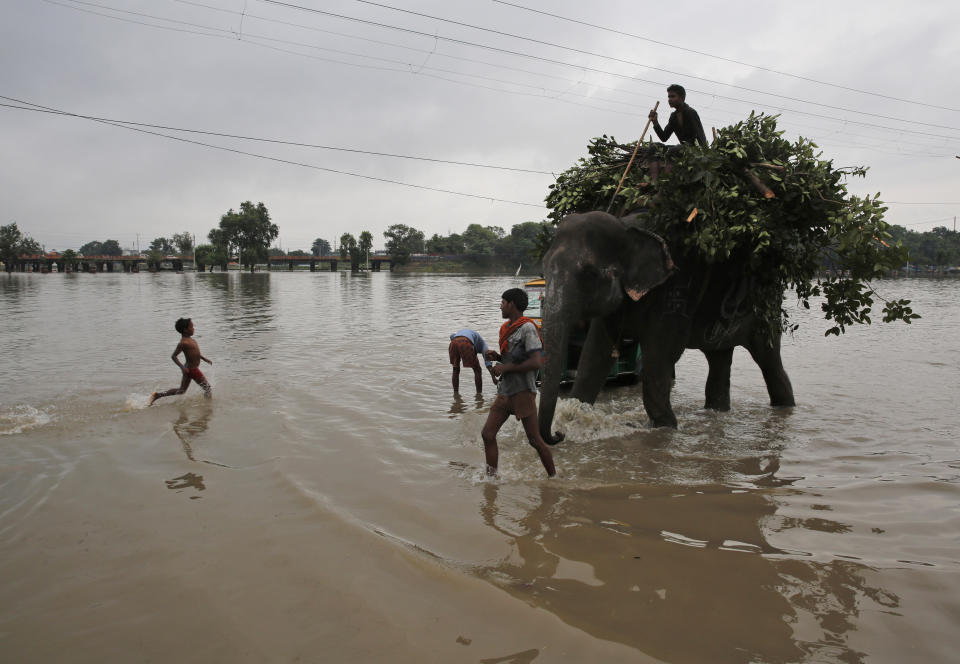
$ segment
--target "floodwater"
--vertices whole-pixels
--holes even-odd
[[[449,332],[472,326],[493,343],[499,323],[499,294],[523,280],[508,276],[315,273],[235,274],[0,274],[0,659],[6,662],[456,662],[542,664],[549,662],[949,662],[960,646],[960,453],[958,449],[960,282],[912,279],[878,284],[887,298],[910,297],[923,318],[910,326],[874,324],[828,339],[814,313],[793,309],[801,330],[783,343],[798,407],[771,410],[759,372],[742,349],[735,354],[731,412],[701,410],[706,363],[697,352],[686,353],[678,366],[674,402],[680,423],[677,431],[648,429],[638,387],[610,388],[593,408],[562,401],[558,419],[568,438],[554,449],[559,478],[549,481],[514,420],[501,433],[500,479],[485,480],[479,432],[495,393],[487,375],[478,398],[466,373],[464,399],[453,399],[446,349]],[[169,357],[178,340],[173,321],[192,316],[215,397],[206,401],[198,387],[145,408],[150,391],[177,386],[180,377]]]

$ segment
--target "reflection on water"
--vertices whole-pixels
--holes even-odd
[[[451,417],[451,419],[458,415],[461,415],[469,410],[471,406],[469,406],[467,400],[460,394],[455,394],[451,405],[447,412]],[[480,410],[484,408],[485,402],[483,394],[476,394],[472,399],[472,408],[475,410]]]
[[[206,489],[203,476],[189,472],[185,474],[165,481],[168,489],[178,491],[189,488],[195,489],[198,491],[203,491]],[[199,498],[199,496],[191,496],[191,498]]]
[[[263,335],[275,330],[271,294],[270,273],[243,273],[235,277],[229,273],[205,273],[195,281],[218,294],[212,301],[219,310],[212,313],[223,318],[229,330],[229,339],[236,340]],[[266,352],[262,347],[243,351],[251,359],[259,359],[265,356]]]
[[[528,650],[500,657],[480,659],[481,664],[528,664],[536,659],[539,654],[539,649],[530,649]]]
[[[624,643],[669,662],[791,662],[805,659],[862,662],[866,656],[847,645],[847,637],[862,610],[897,608],[899,598],[877,586],[872,568],[852,561],[813,562],[772,546],[766,539],[763,525],[777,510],[776,500],[764,490],[739,491],[720,486],[614,486],[573,490],[549,482],[504,505],[497,484],[484,485],[483,522],[507,538],[513,550],[506,558],[480,567],[476,572],[520,599],[550,611],[568,623],[598,637]]]
[[[208,429],[213,412],[213,404],[206,399],[200,404],[181,405],[180,417],[173,425],[173,430],[179,439],[188,460],[196,462],[197,460],[194,456],[194,442]]]

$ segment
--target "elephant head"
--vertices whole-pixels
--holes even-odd
[[[602,212],[569,215],[563,219],[543,260],[546,290],[542,313],[545,359],[543,370],[539,416],[539,429],[545,441],[554,442],[558,440],[551,432],[562,368],[572,329],[581,321],[605,318],[637,304],[654,288],[668,279],[676,268],[665,243],[658,235],[643,229],[634,220],[617,218]]]

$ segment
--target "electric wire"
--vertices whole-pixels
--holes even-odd
[[[337,18],[409,33],[433,39],[437,39],[549,63],[576,69],[657,86],[666,86],[663,82],[652,81],[638,77],[575,64],[525,53],[427,33],[397,26],[342,15],[311,8],[280,2],[276,0],[261,0],[261,1]],[[833,122],[840,122],[884,130],[925,136],[952,141],[960,141],[960,136],[949,136],[899,127],[894,127],[855,120],[839,119],[834,117],[802,110],[751,101],[705,91],[693,90],[702,94],[743,104],[765,106],[776,111],[799,114],[824,119]],[[225,38],[224,35],[201,33],[165,26],[159,26],[94,12],[62,3],[55,0],[42,0],[45,2],[114,19],[151,27],[195,34]],[[405,66],[405,69],[398,69],[351,63],[331,59],[317,58],[316,59],[343,65],[397,72],[408,73],[406,69],[414,67],[409,63],[391,62]],[[226,32],[236,36],[235,32],[218,28],[210,28],[206,26],[195,26],[204,29]],[[311,45],[292,43],[296,45],[323,50],[333,50],[341,53],[345,52]],[[275,50],[305,57],[313,57],[308,55],[277,48]],[[390,61],[374,56],[346,53],[350,55]],[[124,10],[118,10],[152,18],[152,16]],[[583,105],[590,107],[612,112],[616,111],[588,105]],[[956,128],[938,125],[933,126],[960,131]],[[247,43],[255,43],[245,38],[241,39],[237,36],[236,38]],[[291,43],[284,40],[277,40],[267,37],[261,37],[270,40]],[[457,71],[456,75],[475,76]],[[83,2],[83,4],[104,7],[93,3]],[[880,116],[891,119],[900,120],[891,116]],[[82,2],[82,0],[66,0],[70,2]],[[850,111],[864,115],[872,114]],[[509,83],[515,85],[525,85],[516,83]],[[610,102],[625,104],[627,102]],[[927,124],[913,122],[920,125]]]
[[[536,9],[504,0],[492,0],[492,2],[534,13],[551,17],[563,21],[581,25],[608,32],[707,57],[764,71],[817,84],[866,95],[953,112],[960,112],[960,109],[932,104],[860,89],[820,80],[726,57],[677,45],[643,36],[541,10]]]
[[[74,117],[83,119],[172,131],[285,145],[361,154],[422,161],[446,164],[545,175],[551,175],[551,171],[545,171],[433,158],[371,151],[353,148],[348,148],[275,139],[254,137],[243,135],[179,127],[88,115],[55,109],[50,109],[16,98],[0,95],[1,99],[38,108],[27,108],[4,104],[0,106],[38,112]]]
[[[867,112],[808,100],[724,82],[683,72],[679,72],[635,61],[586,50],[525,36],[432,15],[368,0],[351,0],[354,2],[451,24],[550,47],[582,55],[586,55],[623,64],[642,67],[652,70],[755,93],[767,95],[791,101],[857,114],[933,127],[960,131],[960,128],[944,125],[906,120],[902,118]],[[259,0],[265,3],[312,11],[312,9],[278,0]]]
[[[422,185],[384,178],[285,159],[213,144],[177,136],[173,136],[160,132],[118,123],[106,120],[92,119],[92,121],[132,131],[165,138],[176,141],[271,161],[337,174],[417,189],[449,194],[463,197],[530,207],[543,208],[543,203],[533,203],[503,199],[485,195],[475,194],[425,185]],[[58,110],[35,104],[29,105],[63,116]],[[24,107],[18,107],[22,110],[32,110]]]

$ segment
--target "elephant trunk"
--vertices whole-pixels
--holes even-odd
[[[572,321],[577,319],[563,309],[560,296],[562,288],[552,287],[548,281],[547,292],[542,314],[542,328],[545,356],[542,371],[540,403],[538,417],[539,432],[546,443],[553,444],[560,442],[565,436],[559,432],[555,433],[551,431],[564,364],[566,359]]]

